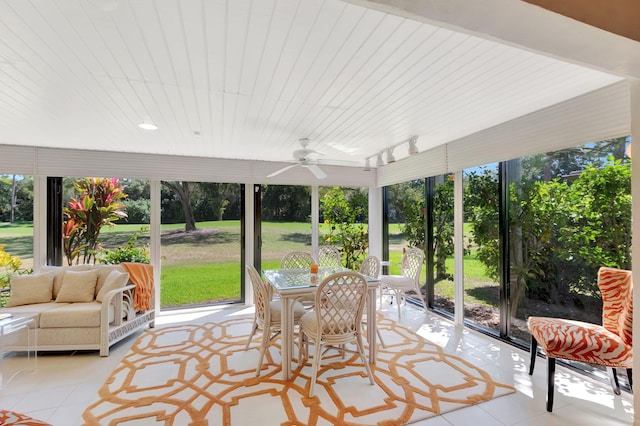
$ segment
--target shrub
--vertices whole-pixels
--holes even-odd
[[[136,246],[139,235],[148,229],[148,227],[142,227],[140,231],[131,235],[125,245],[112,249],[104,249],[98,255],[98,259],[101,263],[108,264],[118,264],[124,262],[150,263],[149,250],[148,244]]]

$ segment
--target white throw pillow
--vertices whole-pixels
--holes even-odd
[[[98,292],[96,296],[96,302],[102,302],[107,293],[112,290],[122,288],[128,283],[129,279],[129,274],[125,272],[121,272],[117,270],[112,270],[107,276],[102,286]]]
[[[94,300],[96,284],[97,284],[98,273],[96,270],[76,271],[66,270],[63,278],[62,285],[55,301],[59,303],[64,302],[72,303],[77,302],[90,302]]]
[[[27,275],[12,275],[10,282],[10,296],[5,306],[10,307],[38,303],[43,303],[52,302],[53,286],[54,273],[43,273]]]

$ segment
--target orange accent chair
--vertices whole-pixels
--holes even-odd
[[[555,364],[556,359],[563,359],[608,367],[607,368],[614,393],[619,396],[620,390],[615,368],[626,368],[630,386],[632,386],[632,318],[633,314],[632,299],[632,276],[631,271],[602,267],[598,270],[598,283],[602,296],[603,303],[602,326],[595,324],[558,318],[540,317],[531,316],[528,320],[528,327],[531,334],[531,356],[529,374],[533,375],[538,345],[545,351],[548,360],[547,393],[547,411],[551,412],[553,407]]]

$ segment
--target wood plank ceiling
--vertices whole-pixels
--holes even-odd
[[[309,148],[321,151],[326,159],[353,160],[362,166],[364,159],[417,134],[420,151],[434,147],[622,80],[616,76],[467,34],[335,0],[0,0],[0,144],[9,144],[272,161],[289,161],[300,137],[310,138]],[[156,123],[159,129],[151,132],[137,127],[143,120]],[[407,155],[406,146],[393,152],[398,159]]]

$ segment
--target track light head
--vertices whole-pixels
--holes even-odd
[[[377,156],[376,166],[379,167],[383,166],[384,164],[383,160],[382,159],[382,154],[380,153],[378,153]]]
[[[392,148],[388,148],[387,151],[387,164],[392,163],[396,161],[395,157],[393,155],[393,150]]]
[[[366,171],[370,171],[371,169],[370,164],[370,160],[371,159],[367,158],[365,160],[365,165],[363,170]]]
[[[416,138],[415,136],[410,139],[409,138],[409,143],[408,154],[411,155],[415,155],[419,153],[419,151],[417,145],[417,136]]]

